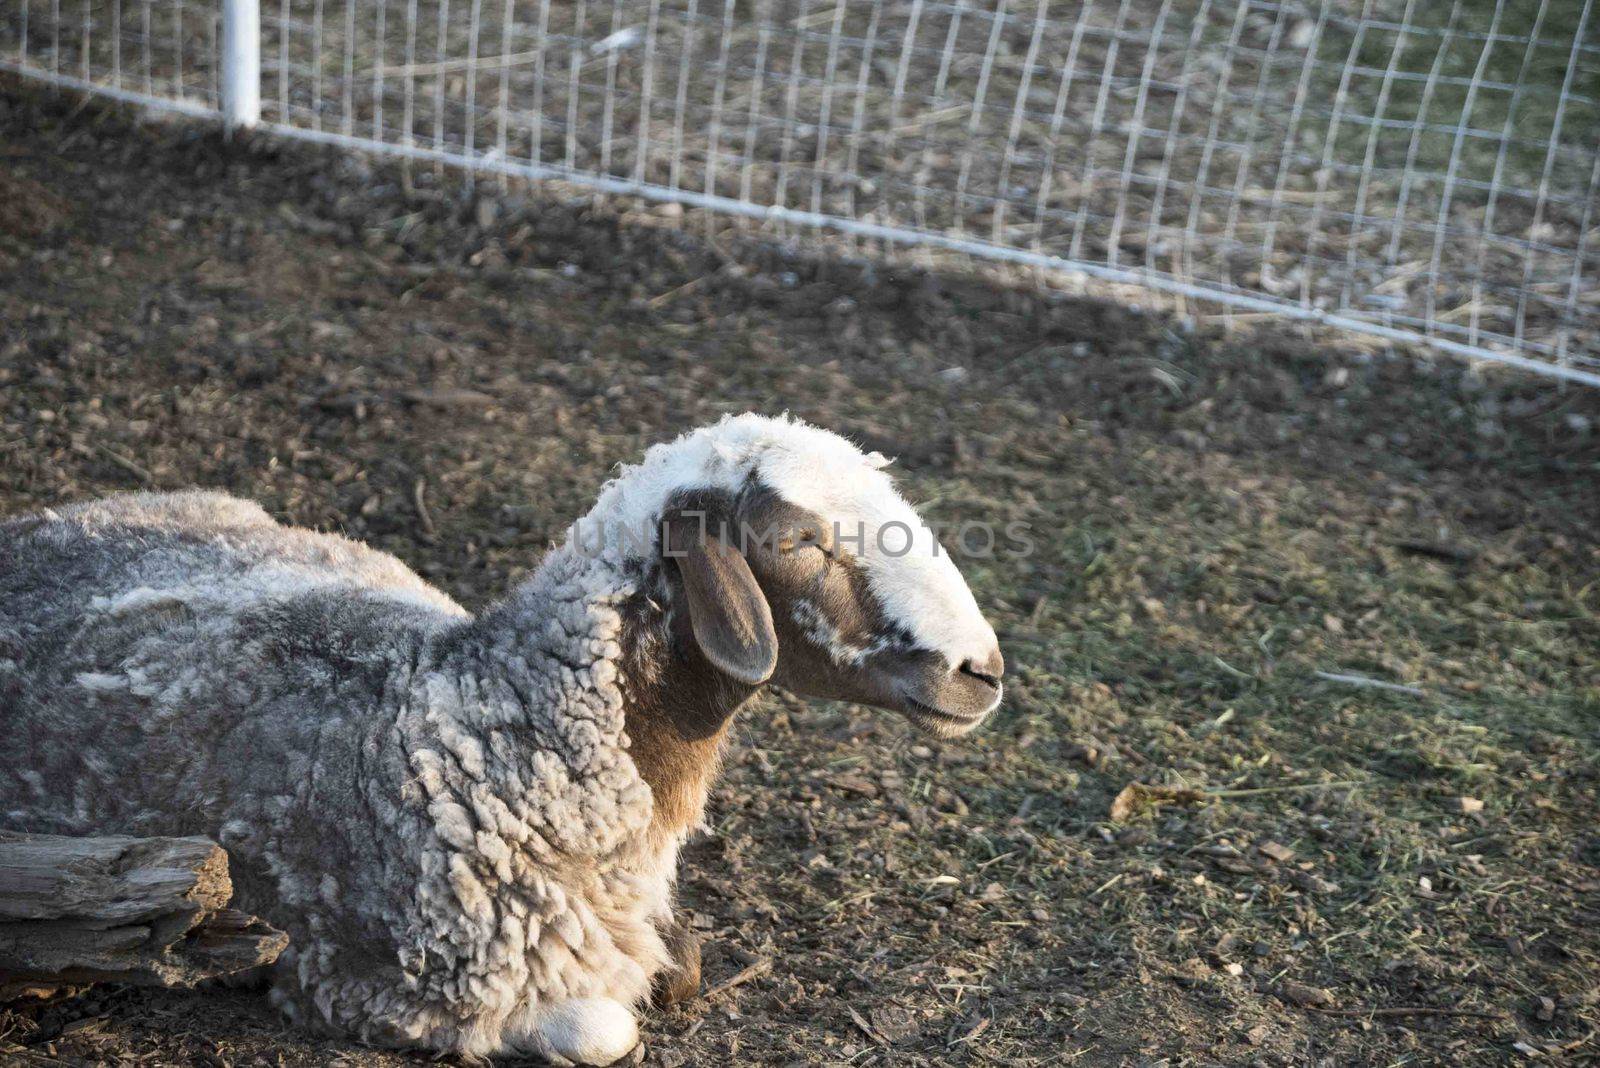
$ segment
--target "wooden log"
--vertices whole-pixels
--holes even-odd
[[[180,987],[273,962],[287,945],[287,936],[260,920],[226,907],[232,895],[226,853],[204,838],[61,837],[0,831],[0,1000],[102,981]]]

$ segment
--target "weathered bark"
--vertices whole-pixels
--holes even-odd
[[[271,963],[287,945],[287,936],[255,918],[225,907],[233,894],[225,851],[205,838],[76,838],[0,831],[0,999],[105,981],[159,986],[191,986],[200,981]]]

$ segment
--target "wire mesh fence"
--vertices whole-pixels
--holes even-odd
[[[1405,338],[1600,383],[1600,36],[1589,0],[516,0],[260,0],[261,120],[281,132],[532,177],[553,177],[792,224],[829,226],[888,243],[931,246],[1150,285],[1231,306]],[[0,65],[66,83],[204,113],[220,106],[219,0],[0,0]]]

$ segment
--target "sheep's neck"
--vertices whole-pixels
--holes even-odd
[[[679,840],[701,822],[709,790],[718,773],[732,717],[757,689],[737,682],[716,670],[685,635],[673,636],[671,624],[650,618],[645,604],[638,604],[635,611],[625,613],[623,644],[624,714],[632,758],[641,778],[651,787],[653,798],[652,836],[660,846]]]
[[[565,545],[552,551],[534,576],[465,630],[475,638],[465,644],[508,674],[515,674],[523,661],[537,662],[540,651],[559,660],[564,641],[616,640],[619,648],[618,677],[623,699],[623,727],[629,737],[629,755],[653,796],[651,846],[662,847],[679,841],[701,822],[708,792],[717,773],[731,718],[756,690],[717,671],[698,650],[685,617],[671,618],[639,589],[653,585],[651,577],[629,574],[610,560],[588,558]],[[589,634],[578,633],[588,622],[573,600],[596,597],[616,609],[615,629]]]
[[[627,729],[632,743],[630,753],[640,776],[651,788],[653,799],[651,835],[657,845],[663,845],[682,838],[701,822],[709,790],[720,767],[727,730],[726,725],[708,738],[684,739],[677,735],[669,721],[655,713],[630,702],[626,710]]]

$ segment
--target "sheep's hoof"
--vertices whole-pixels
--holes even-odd
[[[644,1062],[648,1051],[646,1044],[642,1039],[623,1057],[608,1064],[592,1064],[588,1062],[575,1062],[564,1059],[553,1059],[546,1062],[556,1068],[625,1068],[636,1068]]]
[[[644,1062],[647,1052],[647,1044],[641,1039],[631,1050],[620,1058],[605,1064],[590,1064],[586,1062],[578,1062],[577,1068],[636,1068]]]
[[[613,1065],[638,1064],[645,1051],[633,1014],[622,1003],[609,998],[599,997],[567,1000],[550,1005],[539,1014],[530,1038],[532,1050],[555,1065],[572,1065],[584,1068],[608,1068]]]

